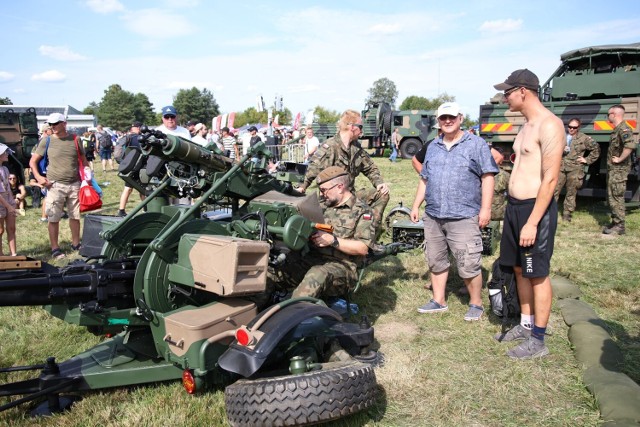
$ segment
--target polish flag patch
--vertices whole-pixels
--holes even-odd
[[[372,215],[370,214],[364,214],[363,217],[364,220],[370,220],[372,219]]]

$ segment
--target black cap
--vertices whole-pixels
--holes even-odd
[[[138,127],[138,128],[142,126],[142,123],[138,121],[134,121],[131,126],[132,127]]]
[[[252,126],[248,128],[249,133],[250,132],[257,131],[257,128],[254,126]]]
[[[198,123],[197,122],[193,120],[189,120],[186,125],[189,126],[194,126]]]
[[[504,91],[517,87],[522,87],[533,90],[537,91],[539,86],[539,79],[534,73],[527,69],[520,69],[511,73],[509,77],[502,83],[494,85],[494,89]]]

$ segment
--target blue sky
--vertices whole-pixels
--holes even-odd
[[[362,109],[369,88],[377,78],[386,77],[395,83],[399,92],[398,105],[406,96],[415,95],[432,98],[443,92],[456,96],[465,113],[477,119],[479,105],[487,101],[496,93],[492,85],[502,81],[515,69],[529,67],[543,82],[558,67],[560,54],[584,46],[640,42],[640,8],[637,1],[558,1],[512,2],[500,0],[441,2],[419,1],[251,1],[224,2],[197,0],[154,1],[130,0],[60,0],[52,2],[26,0],[5,2],[0,9],[4,43],[0,51],[0,97],[8,97],[17,105],[71,105],[81,110],[92,101],[99,102],[108,86],[117,83],[130,92],[147,94],[157,111],[169,103],[180,88],[209,88],[223,112],[241,111],[255,104],[259,94],[270,104],[278,94],[293,113],[304,112],[319,105],[332,110]]]

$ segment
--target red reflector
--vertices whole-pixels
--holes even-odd
[[[183,385],[185,389],[188,394],[195,394],[196,390],[196,386],[194,377],[193,376],[189,370],[185,370],[182,375],[182,379]]]
[[[247,346],[250,342],[251,341],[251,337],[249,333],[246,329],[242,328],[236,330],[235,337],[239,344],[243,346]]]

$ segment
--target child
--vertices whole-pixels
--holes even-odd
[[[8,161],[10,149],[4,144],[0,143],[0,256],[4,255],[2,247],[2,237],[6,225],[7,237],[11,256],[16,256],[16,218],[17,212],[15,206],[15,200],[12,193],[9,181],[9,170],[3,164]]]
[[[15,205],[18,209],[18,213],[22,216],[26,215],[25,209],[26,205],[26,198],[27,194],[25,186],[20,182],[15,174],[11,173],[9,176],[9,181],[13,198],[14,196]]]

